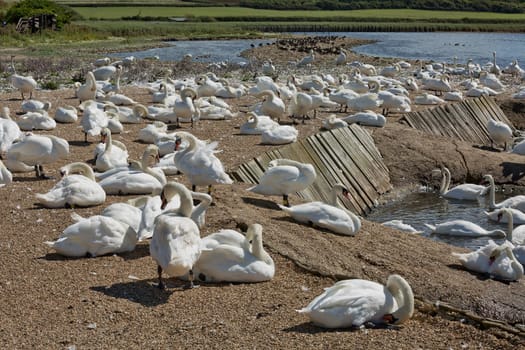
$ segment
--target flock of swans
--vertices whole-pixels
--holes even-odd
[[[17,75],[12,61],[11,85],[21,92],[23,116],[11,118],[9,109],[3,107],[0,120],[0,186],[8,186],[13,180],[11,173],[35,171],[36,177],[47,179],[43,166],[68,158],[69,142],[50,133],[36,134],[38,130],[52,131],[58,123],[78,124],[84,134],[84,141],[101,137],[93,152],[93,167],[84,162],[73,162],[60,169],[61,179],[46,193],[36,194],[36,201],[45,208],[103,206],[107,195],[133,194],[141,197],[109,205],[100,214],[85,218],[73,213],[73,221],[56,240],[44,242],[58,253],[67,256],[94,256],[132,251],[138,242],[149,240],[151,257],[157,265],[159,288],[165,288],[162,273],[187,280],[191,288],[196,280],[210,282],[258,282],[273,279],[275,264],[263,247],[261,224],[250,225],[246,234],[231,230],[221,230],[202,238],[200,232],[206,224],[205,216],[212,203],[212,186],[233,184],[218,156],[218,143],[199,139],[189,131],[169,132],[168,123],[178,129],[184,124],[191,130],[200,120],[239,119],[239,114],[226,101],[248,96],[256,101],[246,114],[247,119],[239,128],[240,134],[261,135],[261,144],[277,145],[295,142],[298,136],[297,119],[302,123],[316,117],[319,108],[335,110],[321,122],[325,130],[356,124],[383,128],[389,115],[410,111],[414,104],[437,104],[464,99],[463,95],[472,96],[471,89],[482,87],[480,94],[497,94],[507,88],[498,80],[498,74],[524,75],[516,63],[500,72],[483,70],[469,63],[461,76],[457,66],[427,65],[413,69],[407,61],[380,68],[358,62],[348,62],[343,49],[333,64],[346,71],[336,78],[330,74],[290,75],[283,83],[266,75],[256,77],[252,84],[219,77],[212,73],[176,80],[168,77],[140,86],[151,94],[152,105],[145,106],[124,95],[120,81],[124,71],[122,62],[112,64],[108,59],[97,60],[85,77],[85,83],[75,84],[74,91],[79,106],[56,106],[54,116],[50,115],[50,102],[31,99],[38,85],[33,78]],[[401,276],[391,275],[385,285],[363,280],[340,281],[299,311],[309,316],[312,322],[324,327],[360,326],[366,323],[402,323],[412,316],[414,305],[411,288]],[[313,165],[285,159],[271,161],[259,183],[247,190],[266,196],[282,196],[284,204],[279,207],[297,221],[347,236],[357,235],[361,227],[361,218],[341,205],[339,196],[348,197],[350,192],[340,183],[333,185],[330,203],[314,202],[290,205],[289,196],[310,186],[317,176]],[[514,232],[515,245],[494,246],[460,257],[467,268],[480,259],[474,270],[495,274],[504,279],[517,279],[523,275],[523,267],[513,275],[501,266],[516,267],[514,255],[524,242],[515,242],[519,234]],[[113,139],[111,135],[123,132],[126,124],[148,122],[136,137],[147,145],[140,161],[130,159],[126,145]],[[484,186],[462,185],[450,189],[450,174],[445,171],[441,193],[443,197],[470,200],[486,193],[488,189]],[[511,141],[503,127],[493,126],[492,138],[497,145]],[[312,52],[294,65],[299,68],[310,70],[317,56]],[[167,177],[183,173],[191,186],[191,190]],[[276,75],[280,69],[269,61],[262,66],[263,74]],[[525,219],[504,208],[502,214],[510,223]],[[454,75],[465,78],[455,85],[449,77]],[[195,192],[197,187],[206,187],[206,193]],[[402,222],[392,221],[390,226],[401,227]],[[354,114],[338,117],[343,110]],[[292,125],[282,125],[290,117]],[[490,190],[493,197],[494,185],[492,179]],[[495,208],[511,206],[499,203]],[[435,230],[445,230],[442,223]]]

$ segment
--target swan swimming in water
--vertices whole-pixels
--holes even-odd
[[[458,185],[450,189],[449,188],[450,184],[451,176],[450,172],[448,168],[444,167],[442,171],[443,174],[441,187],[440,190],[440,195],[445,198],[449,199],[466,200],[477,200],[481,196],[485,195],[489,188],[482,185],[472,184],[467,183]]]
[[[525,212],[525,195],[517,195],[506,199],[498,203],[495,203],[495,184],[492,175],[486,174],[483,178],[484,181],[489,182],[489,209],[497,209],[501,208],[508,207],[514,208]]]
[[[343,196],[348,197],[349,193],[347,189],[342,184],[338,183],[332,187],[331,196],[331,205],[318,201],[301,204],[290,207],[278,205],[282,210],[290,214],[296,220],[302,223],[310,223],[314,225],[340,234],[353,236],[361,229],[361,221],[359,217],[350,211],[338,206],[338,193],[342,193]]]
[[[389,275],[386,286],[373,281],[358,279],[343,280],[336,283],[314,299],[307,307],[296,311],[306,314],[314,324],[326,328],[358,327],[368,322],[376,324],[402,324],[412,317],[414,310],[414,297],[411,287],[405,279],[398,275]]]
[[[436,225],[424,224],[427,227],[433,232],[431,233],[454,236],[471,237],[493,236],[500,237],[505,237],[506,235],[504,231],[499,229],[491,230],[487,230],[472,222],[465,220],[457,219],[459,220],[453,220],[441,223]]]
[[[201,255],[201,245],[200,230],[193,220],[190,219],[193,205],[190,191],[181,184],[173,182],[169,182],[164,187],[161,193],[162,203],[161,209],[164,209],[167,203],[166,198],[164,194],[168,188],[173,191],[177,192],[180,197],[180,208],[165,211],[155,219],[153,235],[150,244],[150,254],[159,267],[157,269],[159,282],[158,286],[161,290],[165,288],[162,278],[162,272],[165,271],[170,277],[179,277],[189,273],[190,287],[193,287],[193,267]]]
[[[283,205],[289,207],[288,195],[292,193],[300,192],[312,184],[316,178],[316,172],[314,166],[308,163],[302,163],[294,160],[286,159],[275,159],[270,162],[267,169],[259,180],[259,184],[249,188],[248,191],[265,195],[265,196],[278,195],[282,195],[283,199]]]

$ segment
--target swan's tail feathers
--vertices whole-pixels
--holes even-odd
[[[74,222],[78,222],[84,219],[83,217],[78,214],[74,212],[72,212],[70,216],[71,218]]]
[[[38,203],[45,207],[50,208],[59,208],[64,206],[64,202],[63,204],[62,201],[58,200],[52,196],[48,194],[44,194],[38,193],[35,196]]]
[[[283,205],[278,204],[278,205],[280,208],[282,210],[286,212],[290,212],[290,208]]]
[[[56,241],[44,241],[43,243],[48,246],[52,248],[54,248],[55,242]]]
[[[424,225],[432,231],[435,231],[436,230],[436,226],[430,224],[424,223]]]

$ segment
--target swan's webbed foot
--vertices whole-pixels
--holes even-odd
[[[43,166],[39,164],[35,165],[35,170],[36,176],[37,178],[46,180],[53,179],[53,177],[45,174],[44,171]]]
[[[158,274],[158,278],[159,282],[157,287],[161,290],[165,290],[166,289],[165,285],[162,280],[162,268],[159,264],[157,270]]]
[[[209,185],[208,188],[207,194],[210,195],[212,194],[213,189],[212,185]]]
[[[290,207],[289,198],[288,200],[288,195],[284,194],[283,197],[283,205],[287,207]]]
[[[75,207],[73,205],[69,203],[65,203],[65,208],[68,209],[72,209]]]
[[[200,286],[194,284],[194,277],[193,270],[189,270],[189,285],[188,285],[182,288],[185,289],[192,289],[197,288]]]

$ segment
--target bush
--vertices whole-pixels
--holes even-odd
[[[9,8],[5,15],[5,20],[9,23],[17,23],[20,18],[36,16],[43,14],[55,14],[57,17],[57,27],[61,28],[64,24],[69,23],[73,20],[80,19],[79,15],[69,7],[57,4],[55,2],[48,0],[22,0]]]

